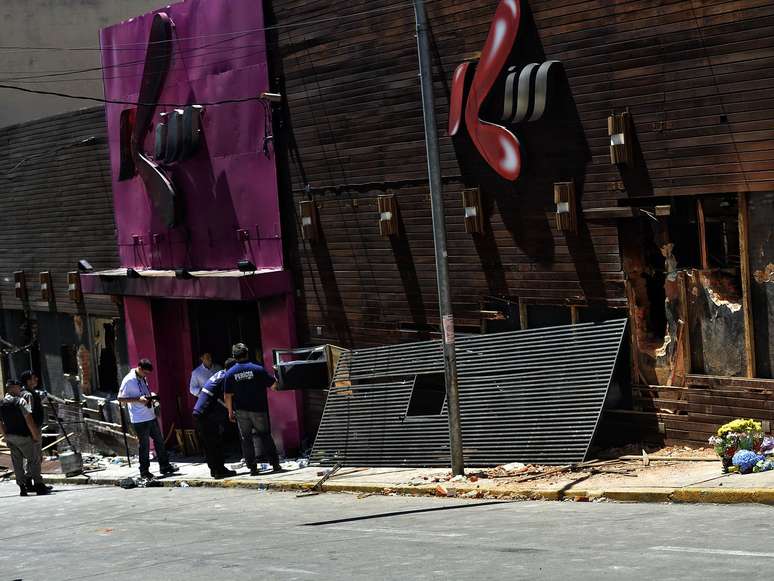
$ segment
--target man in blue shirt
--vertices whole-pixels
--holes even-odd
[[[149,446],[151,437],[153,440],[157,458],[162,475],[168,475],[174,473],[177,469],[169,462],[163,437],[156,418],[152,395],[148,383],[147,378],[153,369],[150,359],[141,359],[137,367],[131,370],[123,379],[119,390],[118,397],[119,402],[127,404],[130,421],[139,441],[140,469],[140,477],[150,479],[154,477],[150,470]]]
[[[267,393],[267,388],[276,391],[277,382],[263,367],[248,360],[248,347],[242,343],[237,343],[232,348],[232,353],[237,362],[225,375],[224,382],[225,403],[228,409],[230,421],[237,423],[239,429],[243,454],[251,475],[258,475],[256,452],[252,437],[253,430],[259,436],[262,447],[269,459],[275,472],[282,472],[276,447],[271,435]]]
[[[216,479],[235,476],[236,472],[225,468],[222,436],[224,425],[228,418],[228,413],[223,398],[223,382],[226,372],[236,363],[236,359],[230,358],[225,363],[225,370],[218,371],[203,385],[193,411],[194,422],[203,445],[211,476]]]

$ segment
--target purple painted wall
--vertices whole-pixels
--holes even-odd
[[[118,239],[122,266],[153,268],[233,269],[239,259],[248,258],[259,267],[279,267],[283,265],[276,173],[273,154],[269,159],[262,150],[266,109],[257,101],[205,107],[203,126],[204,145],[192,158],[170,165],[172,177],[186,210],[181,224],[169,230],[155,212],[140,176],[124,181],[117,181],[120,159],[120,113],[127,105],[106,105]],[[159,102],[183,105],[255,96],[269,89],[262,2],[255,0],[189,0],[160,9],[174,20],[174,48],[171,66]],[[106,99],[137,101],[153,12],[101,30],[101,39]],[[145,152],[153,153],[153,130],[145,142]],[[175,107],[158,106],[153,121],[157,122],[160,114]],[[238,240],[238,229],[246,230],[250,240]]]

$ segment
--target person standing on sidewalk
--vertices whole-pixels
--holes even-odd
[[[237,343],[232,348],[232,353],[237,362],[224,376],[224,393],[230,421],[237,423],[239,429],[243,454],[251,475],[258,475],[255,446],[252,439],[253,430],[258,434],[263,450],[271,462],[274,472],[282,472],[276,447],[271,435],[267,393],[268,388],[276,391],[277,384],[275,379],[261,366],[248,360],[249,350],[245,344]]]
[[[161,474],[165,476],[176,472],[176,468],[169,462],[162,434],[155,413],[152,394],[148,384],[147,377],[153,369],[150,359],[141,359],[137,367],[133,369],[123,378],[118,395],[119,402],[127,404],[131,424],[139,441],[140,469],[140,477],[150,479],[154,477],[150,470],[149,443],[153,439],[157,460],[159,464]]]
[[[227,477],[236,476],[236,472],[226,468],[224,464],[223,440],[222,436],[225,424],[228,418],[228,413],[223,398],[223,383],[225,374],[237,361],[230,357],[225,363],[225,370],[218,371],[208,380],[202,388],[193,411],[194,422],[198,433],[203,445],[207,462],[212,477],[217,479]]]
[[[21,396],[28,402],[31,409],[31,414],[39,432],[42,432],[45,421],[45,414],[42,399],[46,392],[39,390],[39,376],[33,370],[26,370],[20,375],[20,379],[22,386],[22,391]],[[34,488],[34,480],[32,472],[30,470],[30,463],[26,461],[26,484],[28,489]],[[38,452],[42,460],[42,436],[38,441],[33,444],[38,448]],[[46,486],[50,489],[53,487]]]
[[[50,489],[43,483],[41,473],[40,432],[32,417],[32,410],[27,400],[22,395],[22,386],[18,380],[9,380],[6,384],[6,395],[0,403],[0,432],[10,449],[16,482],[20,489],[20,496],[27,496],[29,490],[39,495],[50,494]],[[28,469],[32,476],[32,488],[27,486],[24,464],[25,458],[28,463]]]

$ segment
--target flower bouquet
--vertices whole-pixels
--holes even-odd
[[[718,430],[716,436],[712,436],[709,441],[722,461],[723,465],[723,472],[737,472],[744,473],[764,471],[774,468],[774,459],[768,459],[767,454],[774,454],[774,438],[764,436],[761,423],[751,419],[738,419],[721,426]]]

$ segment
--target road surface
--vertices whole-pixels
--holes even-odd
[[[697,580],[740,578],[770,578],[774,560],[774,547],[770,534],[774,508],[757,505],[684,505],[548,502],[502,502],[328,494],[301,499],[290,493],[190,488],[124,490],[107,487],[60,487],[52,496],[19,498],[14,484],[0,484],[0,580],[109,580],[330,579],[446,579]]]

